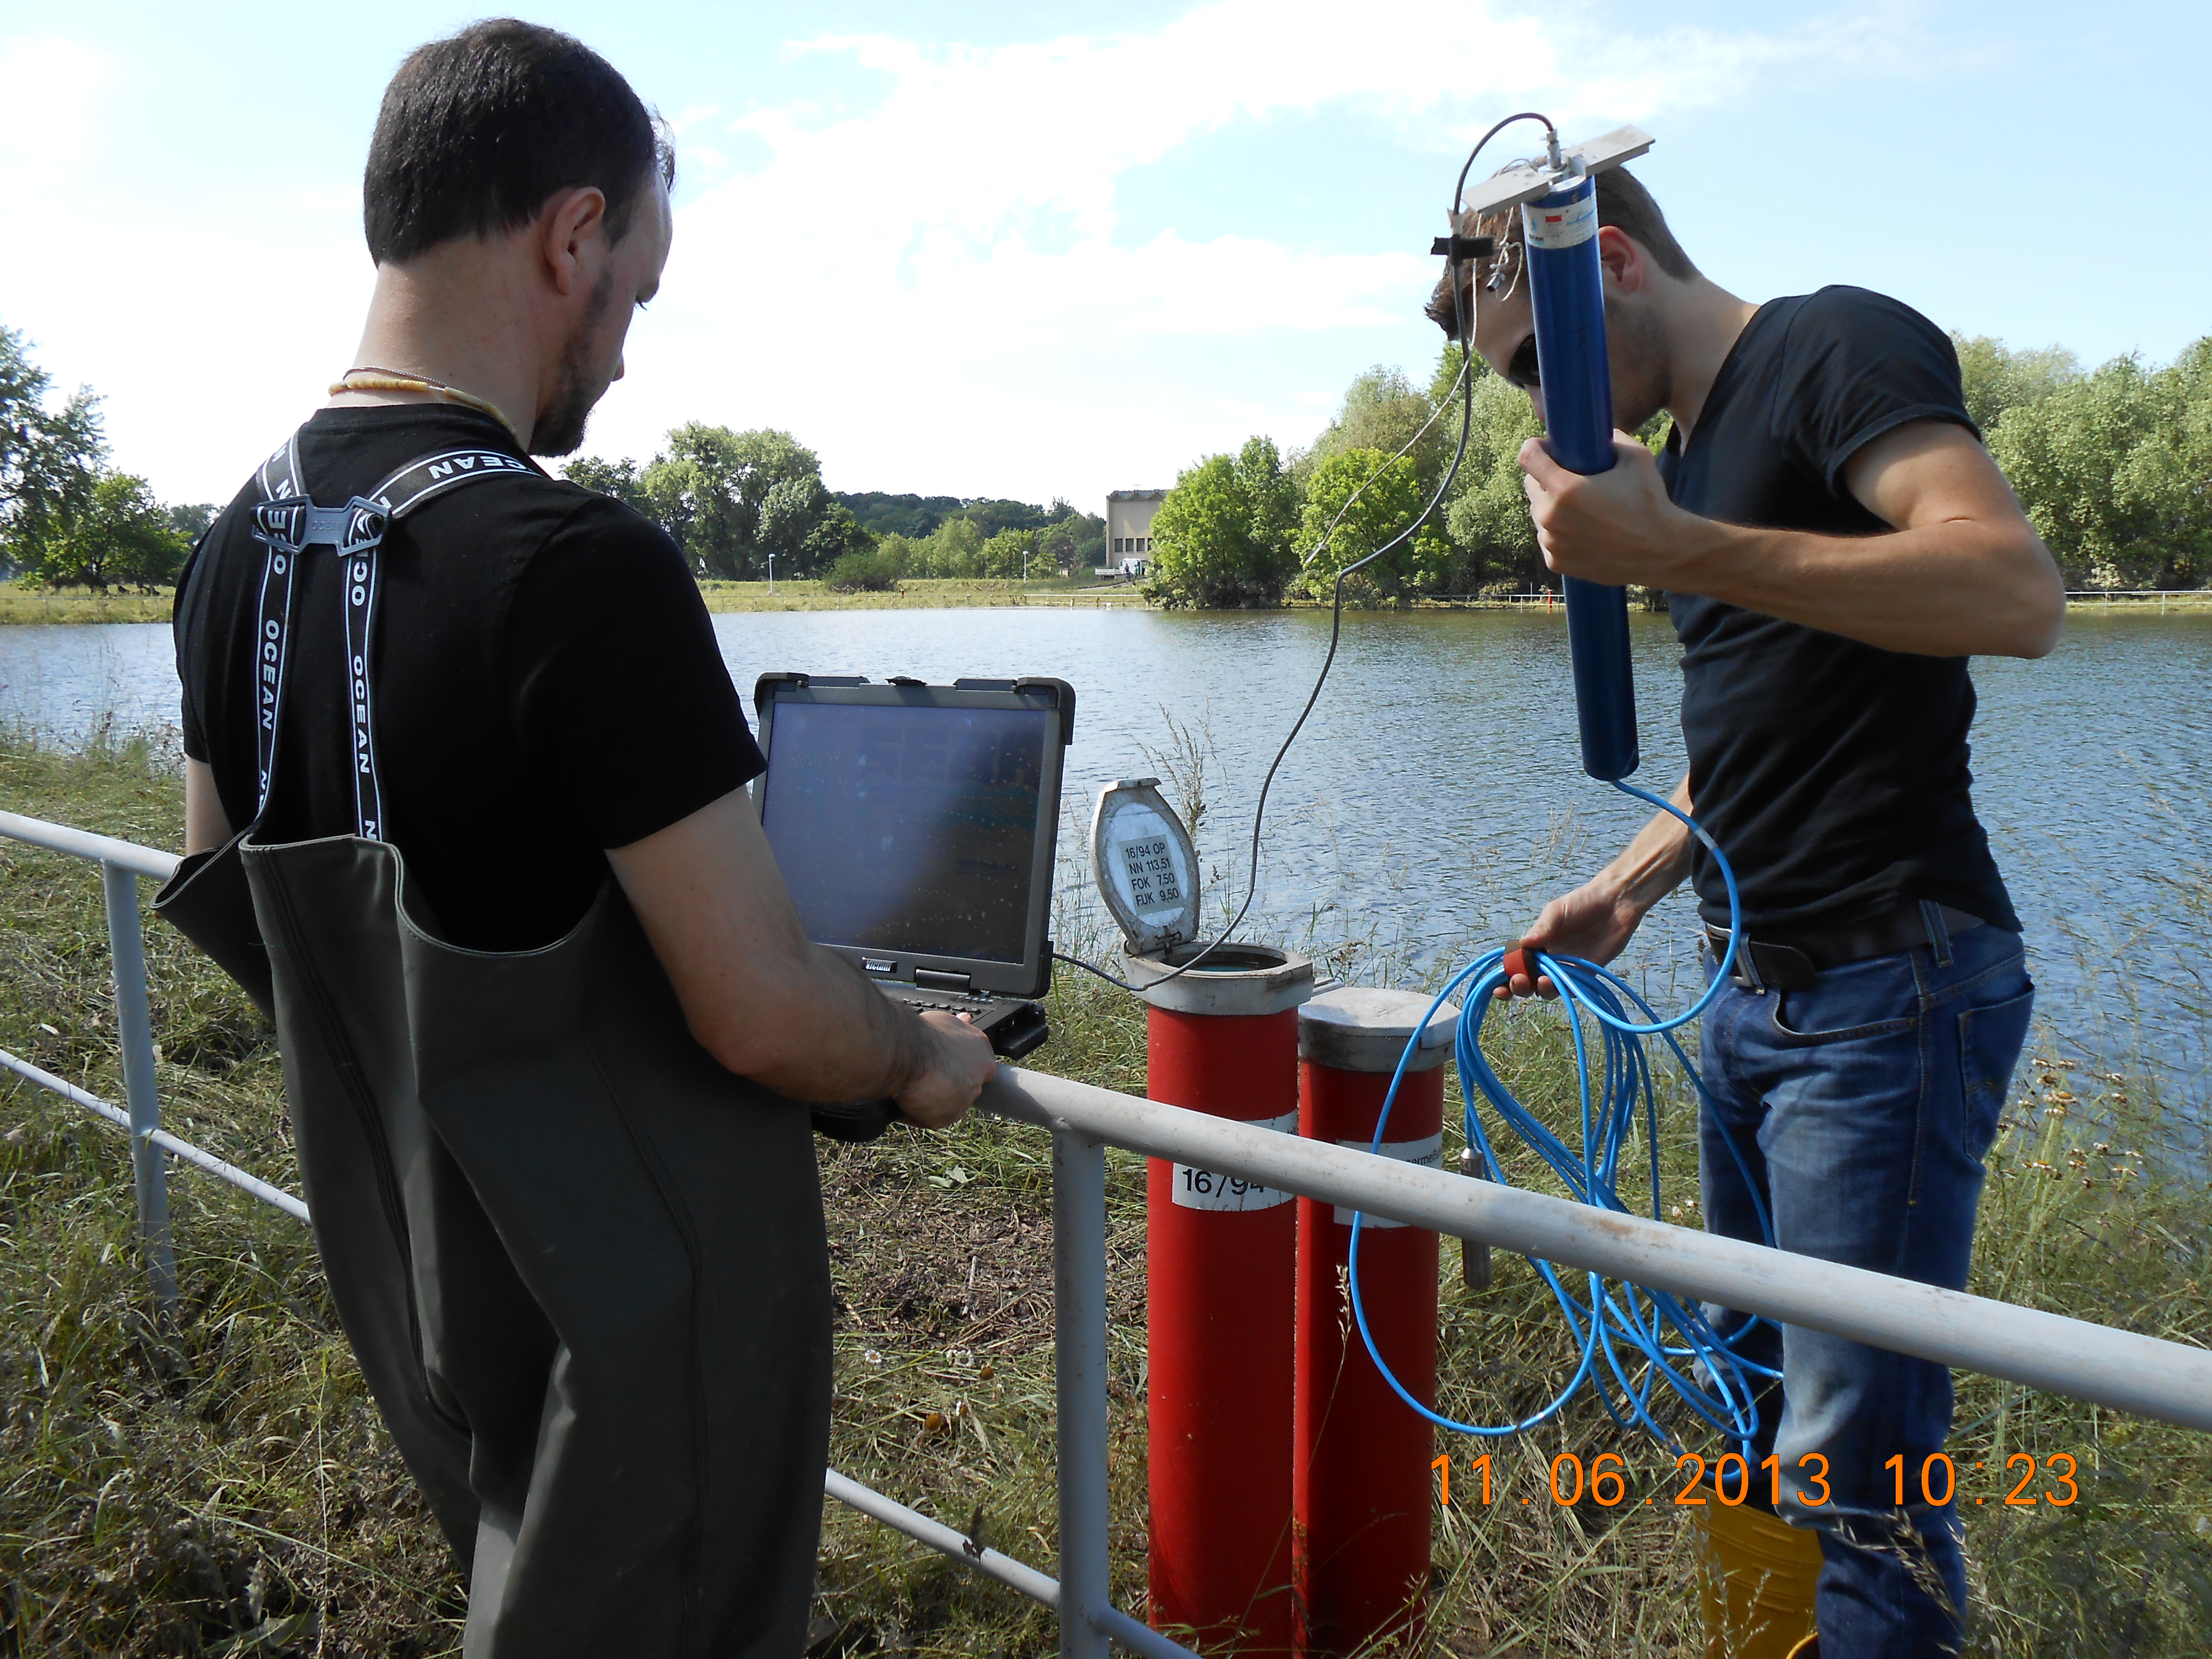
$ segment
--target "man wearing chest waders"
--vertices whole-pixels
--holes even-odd
[[[1971,422],[1951,343],[1929,320],[1887,297],[1844,286],[1754,306],[1723,291],[1691,264],[1645,188],[1618,167],[1595,179],[1613,409],[1625,428],[1668,412],[1674,432],[1662,457],[1617,434],[1615,466],[1592,477],[1566,472],[1534,439],[1519,457],[1547,566],[1593,581],[1662,588],[1682,648],[1688,774],[1674,793],[1732,859],[1741,887],[1747,959],[1702,1022],[1701,1192],[1709,1229],[1757,1242],[1764,1206],[1780,1249],[1955,1289],[1965,1285],[1984,1158],[2027,1030],[2033,997],[2016,916],[1969,799],[1970,655],[2043,656],[2063,623],[2063,582]],[[1919,1472],[1948,1433],[1953,1390],[1945,1368],[1820,1333],[1760,1322],[1736,1352],[1782,1374],[1780,1412],[1769,1394],[1750,1464],[1778,1453],[1784,1520],[1819,1530],[1817,1618],[1821,1659],[1889,1659],[1958,1651],[1966,1589],[1955,1515],[1923,1502]],[[1526,940],[1553,953],[1608,962],[1662,896],[1691,878],[1717,957],[1729,915],[1720,871],[1674,817],[1658,816],[1594,880],[1547,904]],[[1477,349],[1543,409],[1517,212],[1479,226],[1498,237],[1498,259],[1478,269]],[[1455,296],[1443,287],[1429,313],[1450,331]],[[1708,1308],[1723,1334],[1742,1332],[1745,1316]],[[1908,1472],[1900,1508],[1892,1458]]]
[[[550,477],[525,457],[571,453],[622,362],[631,310],[653,295],[669,246],[672,158],[623,77],[566,35],[494,21],[414,52],[386,93],[365,172],[365,222],[377,281],[359,353],[324,407],[264,465],[209,532],[180,586],[175,631],[184,699],[188,860],[160,905],[274,1012],[306,1192],[338,1311],[386,1421],[471,1581],[465,1652],[474,1659],[798,1655],[813,1582],[830,1410],[831,1290],[808,1103],[893,1098],[913,1122],[941,1127],[964,1114],[994,1067],[987,1040],[951,1016],[908,1014],[805,938],[743,789],[763,766],[687,564],[668,537],[613,501]]]

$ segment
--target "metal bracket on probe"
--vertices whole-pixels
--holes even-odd
[[[1548,161],[1522,163],[1469,187],[1462,204],[1463,212],[1481,219],[1532,200],[1554,189],[1562,175],[1595,174],[1641,155],[1654,144],[1651,137],[1634,126],[1625,126],[1595,138],[1568,146],[1561,159],[1565,166],[1556,168]]]
[[[1447,258],[1455,261],[1490,258],[1495,252],[1496,238],[1488,235],[1469,236],[1455,234],[1434,238],[1431,251],[1431,255]]]

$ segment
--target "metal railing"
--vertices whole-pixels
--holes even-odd
[[[1198,1659],[1190,1650],[1121,1612],[1110,1602],[1108,1523],[1104,1162],[1103,1144],[1073,1130],[1054,1127],[1054,1267],[1058,1327],[1055,1350],[1061,1578],[1057,1581],[830,1468],[823,1472],[826,1494],[1060,1613],[1063,1655],[1100,1659],[1109,1640],[1149,1659]],[[307,1224],[312,1213],[303,1200],[161,1128],[137,881],[167,881],[181,860],[174,854],[43,820],[0,811],[0,836],[98,864],[102,873],[128,1109],[2,1048],[0,1068],[58,1095],[130,1135],[139,1230],[159,1328],[175,1329],[178,1290],[164,1155],[175,1158]],[[1042,1109],[1024,1094],[1011,1092],[985,1106],[1031,1122]]]
[[[1527,589],[1494,592],[1439,592],[1419,596],[1431,603],[1472,605],[1526,605],[1554,606],[1561,602],[1559,590],[1543,587],[1531,587]]]
[[[1108,1146],[1201,1167],[1421,1228],[1768,1317],[2196,1430],[2212,1431],[2212,1352],[1828,1262],[1178,1109],[1038,1073],[1003,1066],[978,1103],[981,1109],[1048,1130],[1052,1137],[1060,1579],[1054,1580],[836,1472],[824,1471],[827,1494],[1058,1611],[1066,1659],[1102,1659],[1109,1640],[1151,1659],[1191,1658],[1188,1650],[1113,1607],[1109,1595],[1105,1149]],[[172,854],[1,811],[0,835],[100,864],[115,969],[128,1111],[2,1050],[0,1066],[130,1131],[143,1238],[157,1308],[172,1310],[176,1288],[162,1154],[176,1157],[305,1221],[301,1200],[160,1129],[136,878],[167,879],[178,861]]]
[[[2069,604],[2101,601],[2105,609],[2109,610],[2114,599],[2148,602],[2154,598],[2158,602],[2160,615],[2166,614],[2168,601],[2192,601],[2191,608],[2203,608],[2208,599],[2212,599],[2212,590],[2133,590],[2095,589],[2067,591],[2064,596]]]

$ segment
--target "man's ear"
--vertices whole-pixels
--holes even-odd
[[[596,265],[586,270],[586,263],[597,258],[592,245],[604,241],[606,222],[606,198],[597,186],[582,185],[556,192],[539,215],[538,230],[541,256],[554,290],[564,297],[588,290],[596,276]]]
[[[1650,263],[1642,246],[1617,227],[1601,226],[1598,231],[1599,256],[1606,277],[1625,292],[1636,292],[1644,286],[1650,274]]]

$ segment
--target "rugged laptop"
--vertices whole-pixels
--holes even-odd
[[[753,787],[763,828],[811,939],[850,960],[890,996],[918,1009],[941,1008],[969,1014],[1001,1057],[1020,1058],[1050,1034],[1038,999],[1050,985],[1049,917],[1064,753],[1073,734],[1074,691],[1060,679],[959,679],[951,685],[785,673],[763,676],[755,689],[760,737],[769,767]]]

